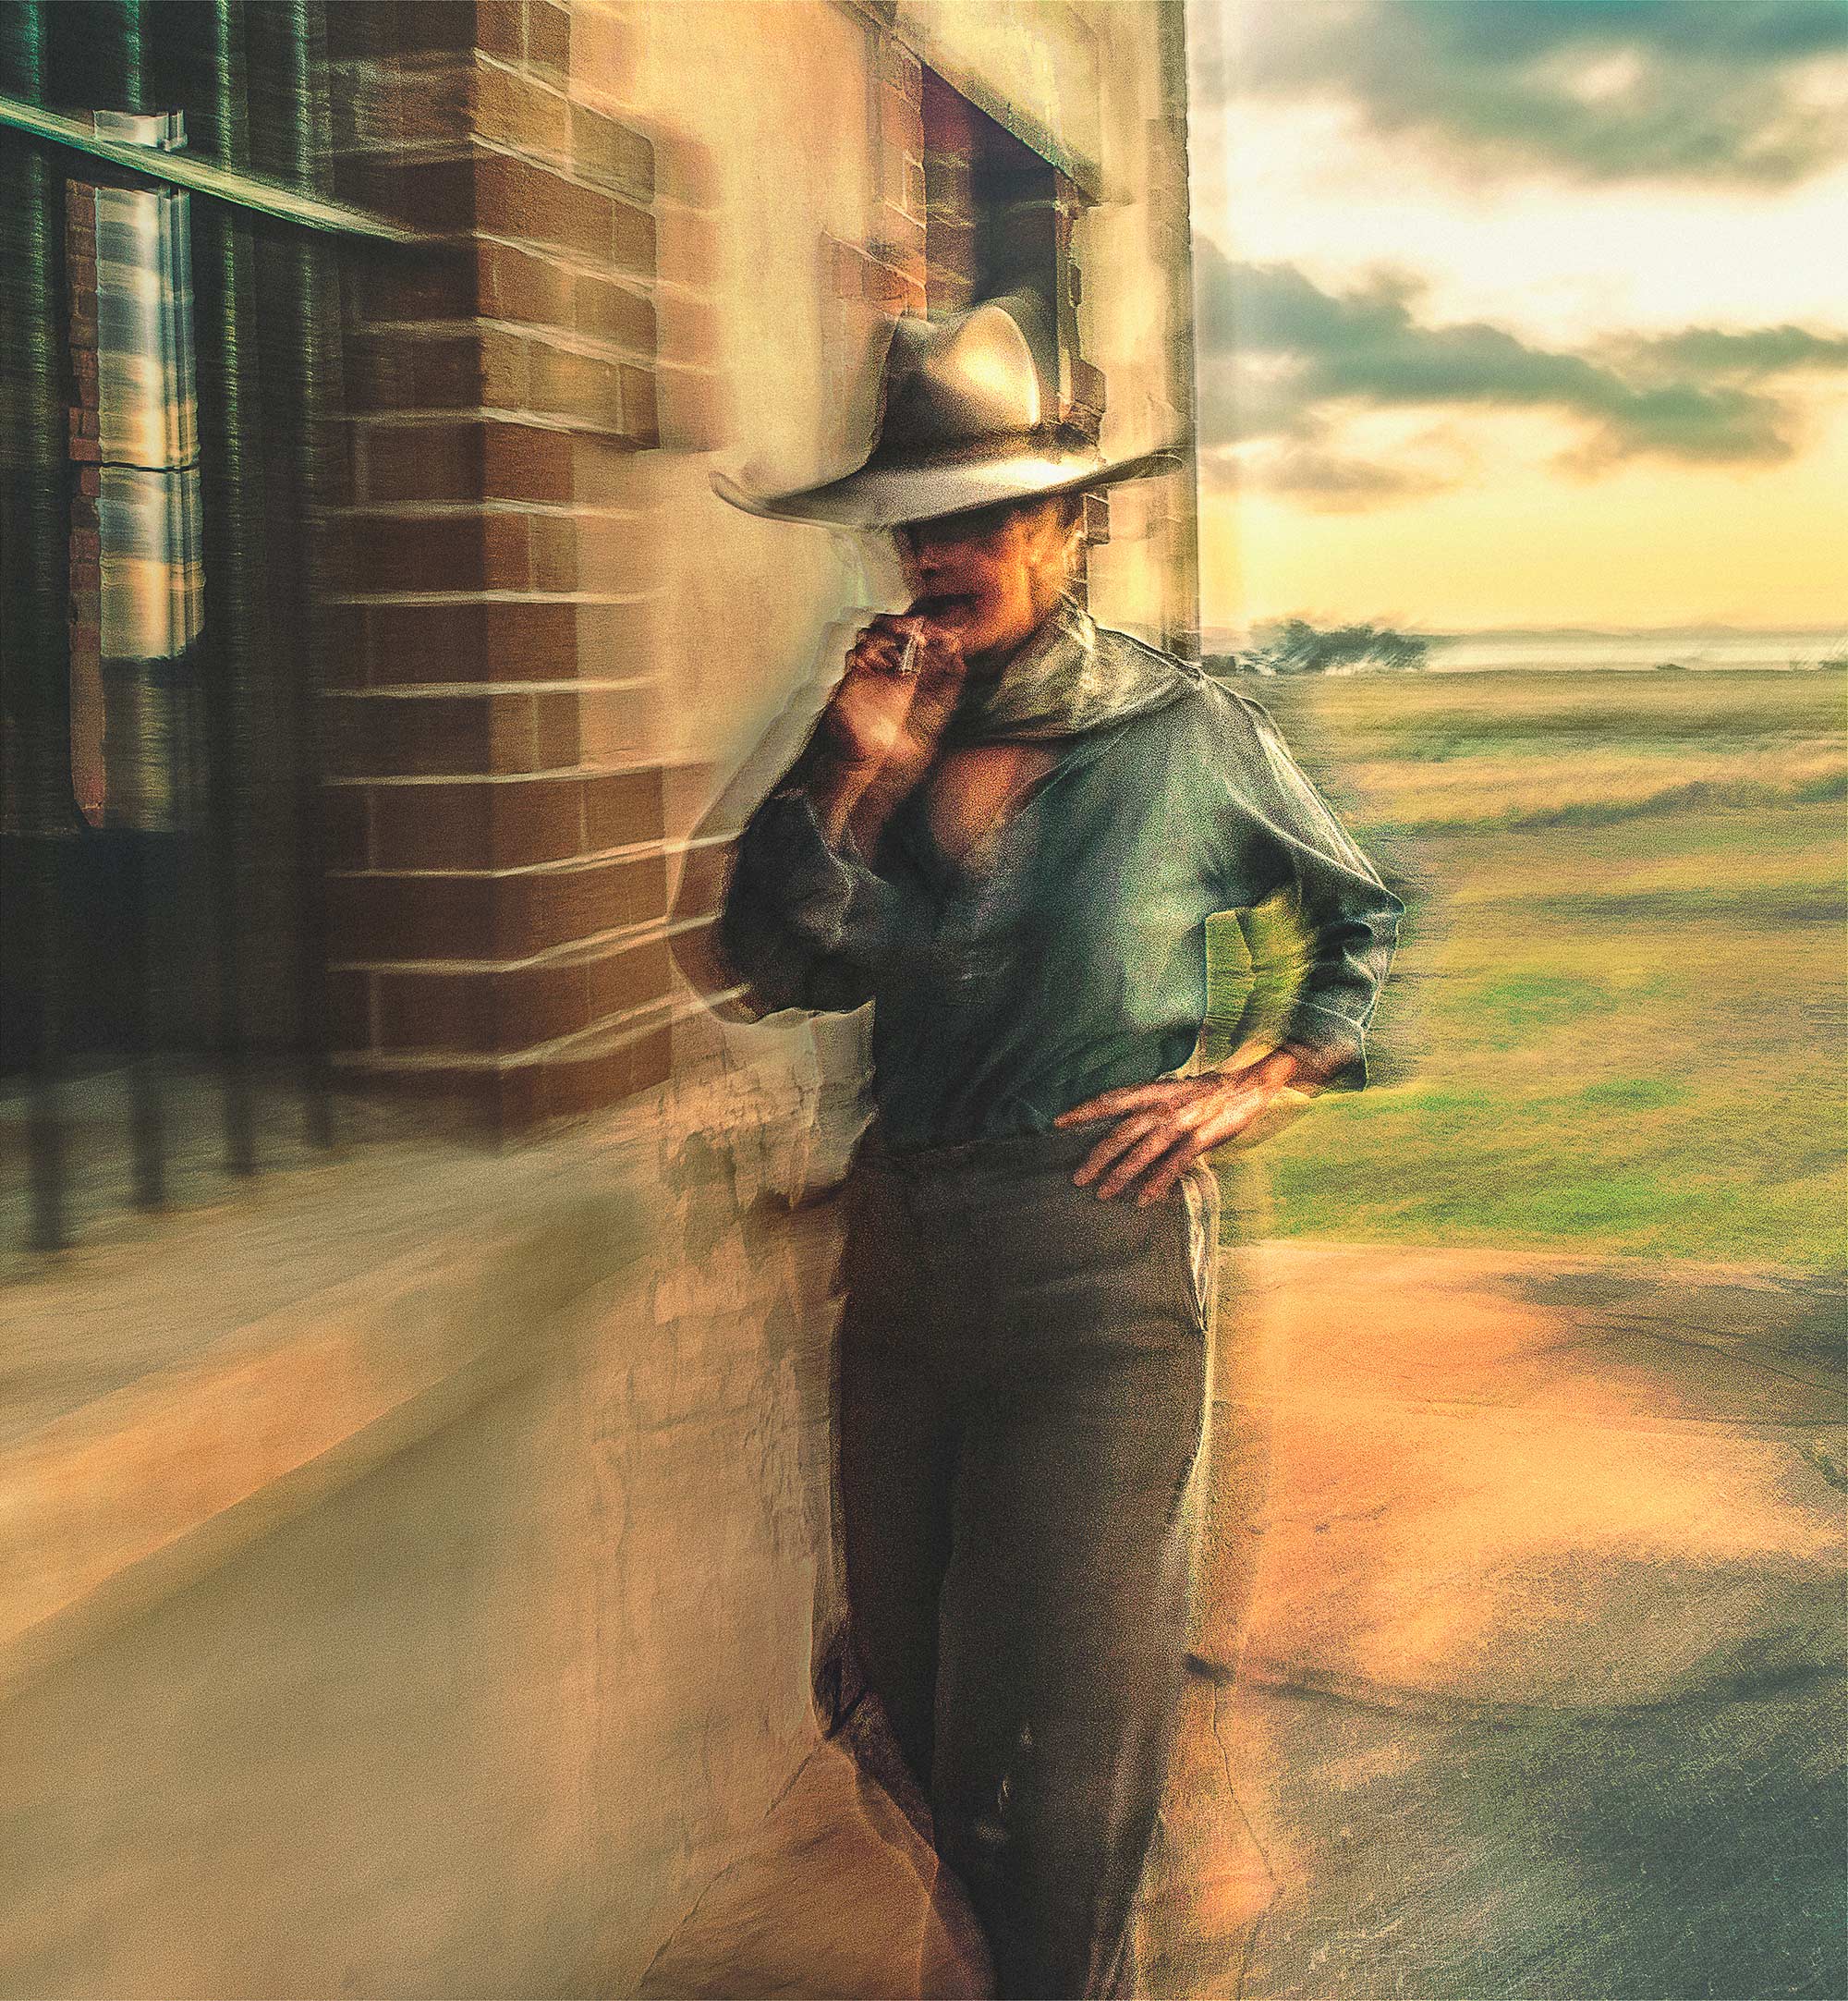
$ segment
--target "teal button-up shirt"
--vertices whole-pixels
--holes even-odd
[[[873,1091],[884,1142],[897,1152],[1050,1128],[1056,1115],[1102,1090],[1153,1080],[1184,1066],[1196,1046],[1207,1006],[1205,922],[1216,913],[1251,909],[1281,891],[1294,897],[1308,943],[1307,965],[1290,1014],[1286,1039],[1337,1057],[1332,1082],[1353,1088],[1365,1081],[1365,1031],[1404,909],[1294,761],[1264,708],[1186,665],[1158,655],[1173,686],[1160,704],[1058,740],[1055,763],[1012,818],[960,865],[935,846],[919,789],[893,811],[874,857],[828,844],[805,791],[785,780],[755,812],[738,839],[719,929],[720,947],[760,1009],[848,1010],[872,1001]],[[1125,635],[1098,630],[1100,647],[1140,647]]]

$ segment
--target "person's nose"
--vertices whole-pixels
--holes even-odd
[[[929,581],[942,576],[945,567],[942,544],[922,536],[913,539],[913,564],[921,580]]]

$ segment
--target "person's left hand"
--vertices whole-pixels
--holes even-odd
[[[1142,1207],[1165,1196],[1184,1172],[1203,1155],[1247,1130],[1299,1075],[1298,1058],[1289,1050],[1277,1050],[1256,1061],[1194,1076],[1109,1090],[1057,1116],[1053,1125],[1062,1129],[1111,1119],[1118,1121],[1088,1155],[1073,1177],[1078,1187],[1096,1182],[1099,1198],[1109,1200],[1140,1179],[1137,1203]]]

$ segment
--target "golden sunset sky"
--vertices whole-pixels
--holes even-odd
[[[1235,628],[1277,616],[1380,620],[1427,630],[1531,626],[1848,626],[1848,0],[1195,0],[1193,130],[1199,327],[1205,625]]]

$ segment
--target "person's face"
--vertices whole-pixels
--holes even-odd
[[[966,659],[977,667],[1004,663],[1041,625],[1068,582],[1076,532],[1058,497],[1003,505],[897,529],[896,546],[914,596],[913,609],[959,638]]]

